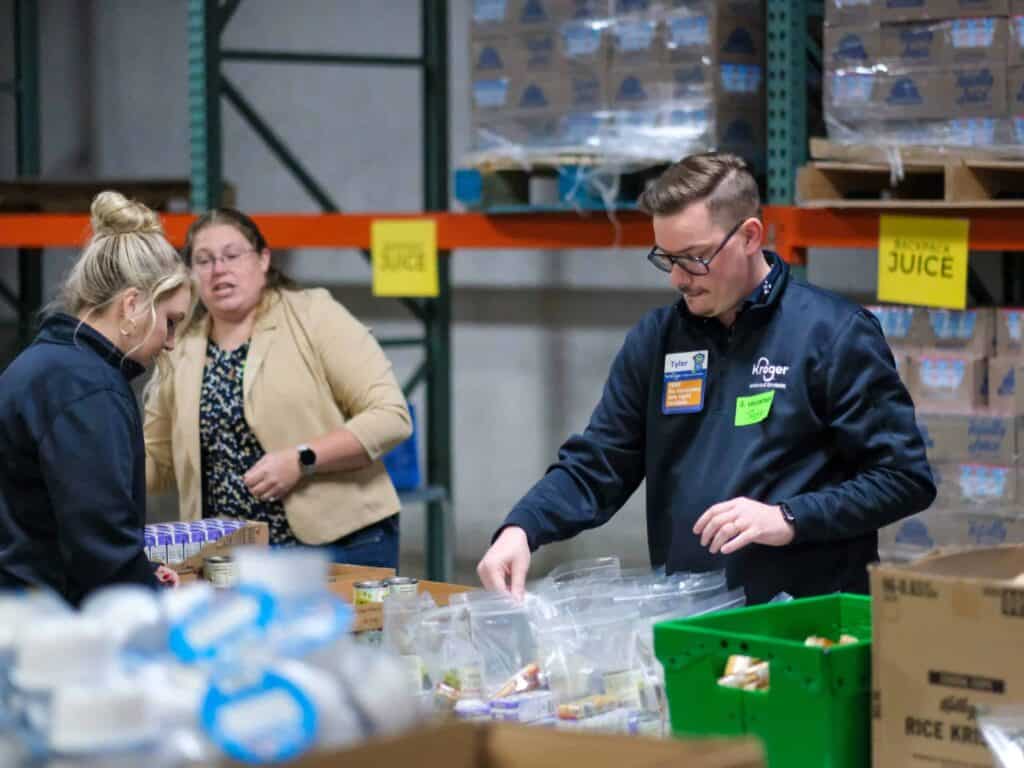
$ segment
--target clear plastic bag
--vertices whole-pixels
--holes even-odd
[[[982,734],[990,750],[997,760],[999,768],[1024,768],[1024,709],[1016,709],[1004,710],[981,716],[978,721]]]
[[[489,697],[496,695],[518,674],[529,665],[536,662],[537,650],[533,627],[528,610],[510,599],[500,601],[490,601],[473,604],[469,608],[471,636],[483,659],[482,681],[485,694]]]

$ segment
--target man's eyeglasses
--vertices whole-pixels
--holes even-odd
[[[204,252],[197,255],[192,259],[192,263],[195,268],[200,271],[211,271],[215,263],[219,261],[223,267],[229,269],[238,263],[241,258],[248,254],[256,251],[251,248],[243,251],[226,251],[217,256],[213,254]]]
[[[710,264],[747,219],[743,219],[732,227],[714,251],[707,257],[670,254],[662,250],[656,245],[652,248],[647,257],[650,263],[663,272],[670,273],[673,266],[678,266],[689,274],[696,276],[703,276],[710,273]]]

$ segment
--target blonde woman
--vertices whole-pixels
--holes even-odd
[[[141,417],[131,384],[163,351],[173,349],[176,326],[186,321],[192,303],[189,272],[163,234],[158,218],[151,210],[114,192],[102,192],[92,201],[92,236],[62,287],[62,310],[47,316],[35,340],[0,376],[0,587],[44,587],[54,589],[75,605],[95,588],[114,583],[177,584],[173,571],[154,567],[145,556],[142,539],[146,513],[145,458]]]
[[[220,208],[198,217],[186,237],[185,256],[193,270],[206,315],[195,320],[169,361],[171,369],[146,409],[147,480],[151,491],[177,485],[184,519],[223,515],[267,522],[272,545],[325,545],[338,562],[390,567],[397,566],[399,500],[379,457],[410,434],[412,421],[388,360],[370,332],[324,290],[296,290],[272,265],[270,248],[252,219],[235,209]]]

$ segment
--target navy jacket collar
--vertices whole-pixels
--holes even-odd
[[[46,318],[36,338],[36,342],[70,345],[90,349],[110,365],[120,371],[126,380],[130,381],[143,373],[145,369],[142,365],[126,357],[108,338],[86,323],[65,313],[56,313]]]
[[[743,302],[743,310],[754,309],[760,311],[773,309],[778,303],[785,289],[790,273],[789,266],[774,252],[765,250],[763,253],[771,268],[769,274]],[[677,304],[678,311],[681,317],[688,320],[699,320],[706,323],[711,321],[718,322],[712,318],[697,318],[690,313],[684,299],[680,298]]]

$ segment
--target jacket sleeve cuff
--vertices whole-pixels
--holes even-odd
[[[520,527],[526,534],[528,543],[531,553],[536,551],[539,547],[538,535],[537,528],[533,520],[532,514],[524,510],[513,510],[492,537],[491,542],[492,545],[506,528],[513,527]]]
[[[819,511],[819,504],[815,503],[812,494],[804,494],[783,500],[794,518],[795,535],[791,545],[811,541],[823,541],[827,539],[827,528],[825,520]]]

